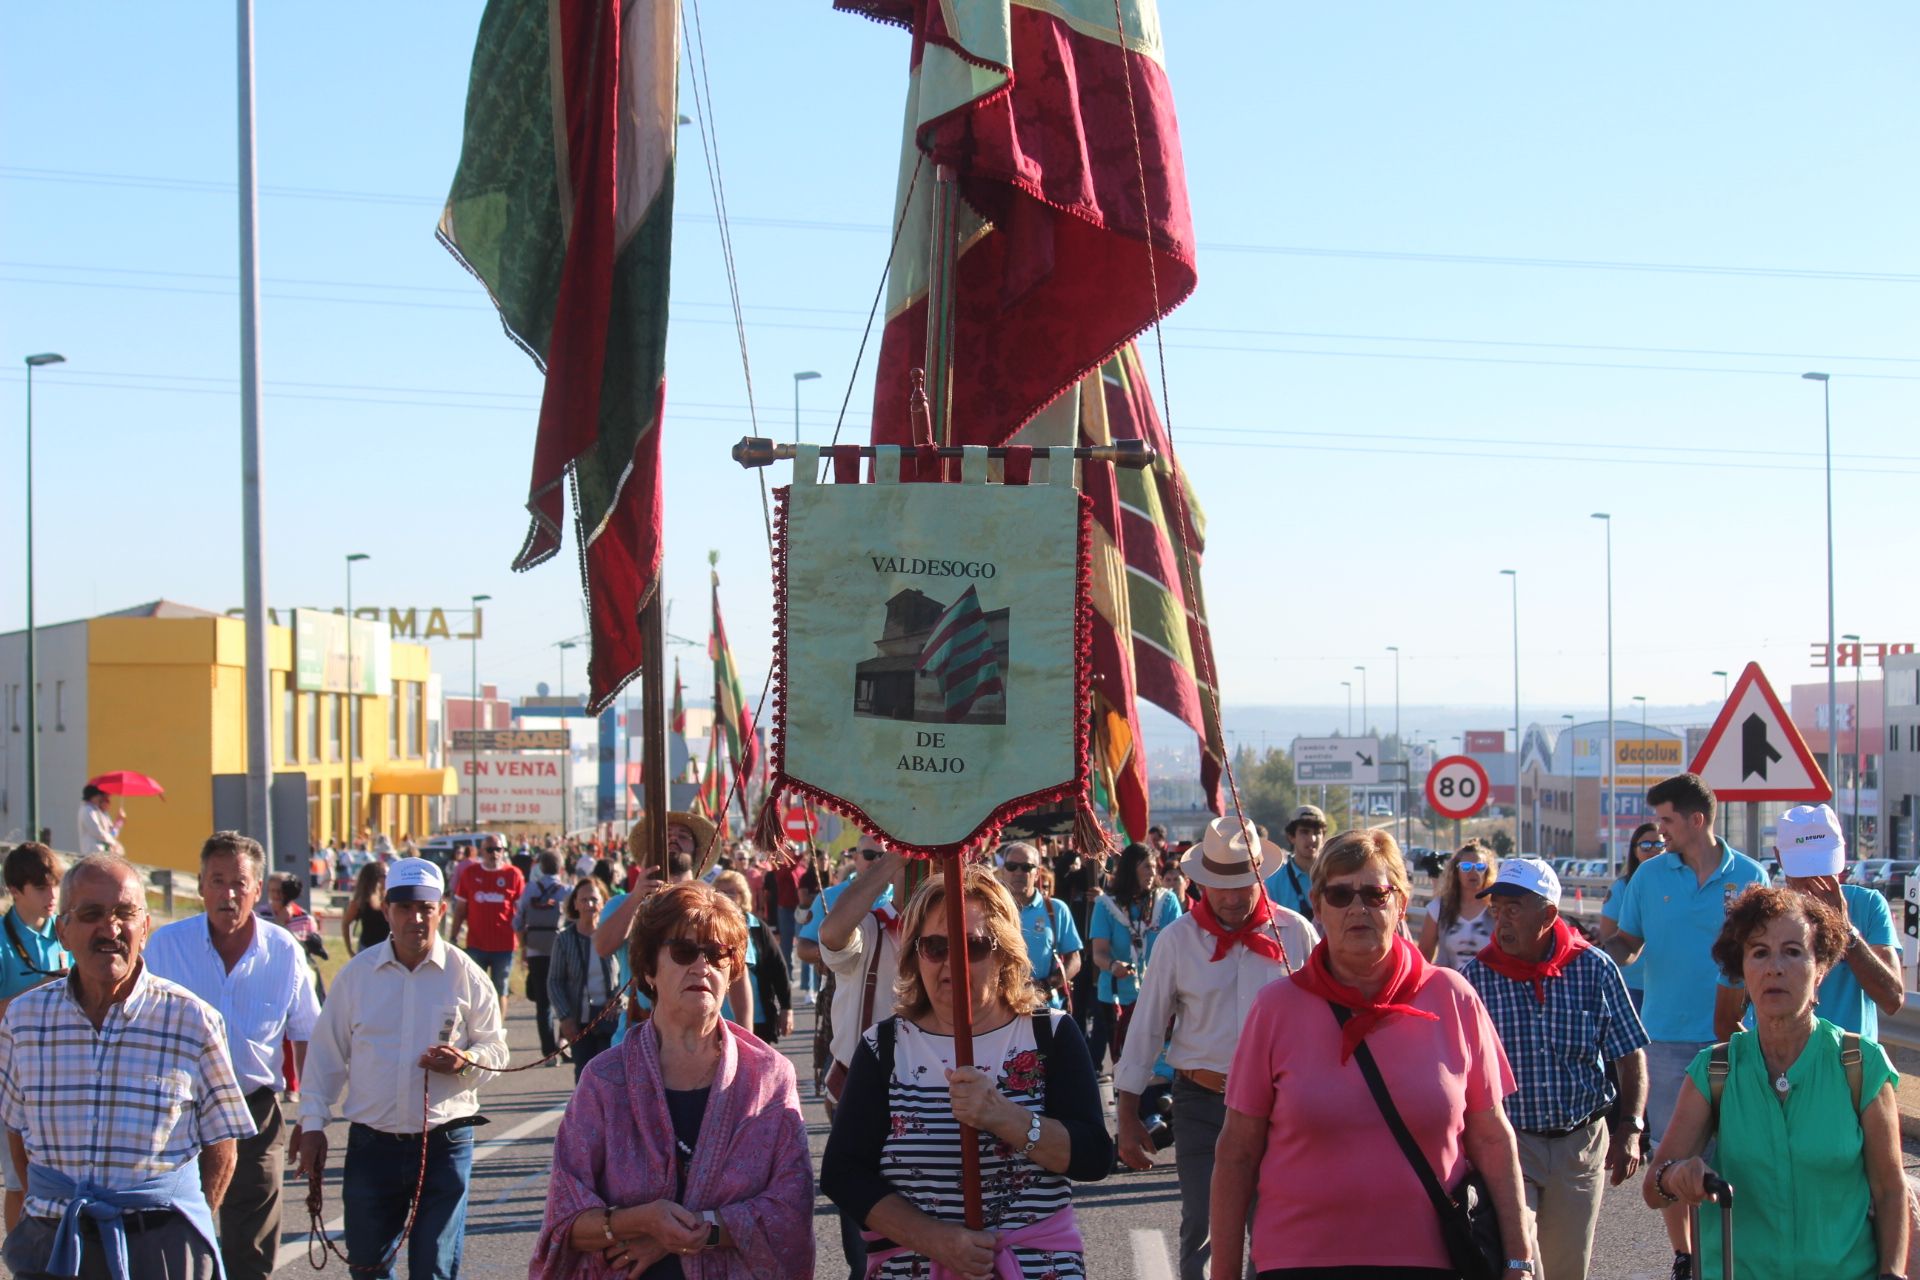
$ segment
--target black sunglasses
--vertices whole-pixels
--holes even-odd
[[[704,957],[710,966],[716,968],[730,967],[736,954],[735,948],[716,943],[700,943],[682,939],[671,939],[666,944],[669,956],[676,965],[683,967],[691,966],[697,959]]]
[[[930,963],[938,964],[949,960],[949,937],[943,935],[922,935],[917,941],[917,948],[921,958]],[[993,937],[981,935],[968,935],[966,942],[966,952],[969,963],[977,965],[985,962],[997,945]]]
[[[1003,869],[1009,872],[1019,874],[1024,874],[1032,872],[1034,868],[1033,864],[1017,863],[1010,863],[1003,863]]]
[[[1369,885],[1364,886],[1328,885],[1321,892],[1321,896],[1326,905],[1335,909],[1344,909],[1350,906],[1357,897],[1361,898],[1369,908],[1382,909],[1393,899],[1394,891],[1391,886]]]
[[[871,862],[879,860],[883,855],[883,850],[869,847],[863,847],[857,852],[862,861]]]
[[[1665,845],[1663,840],[1643,840],[1636,843],[1635,848],[1641,850],[1657,850],[1664,849]]]

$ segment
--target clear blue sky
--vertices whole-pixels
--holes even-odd
[[[1619,696],[1682,704],[1718,696],[1711,670],[1761,659],[1780,686],[1809,678],[1805,644],[1825,634],[1819,392],[1801,370],[1833,371],[1840,631],[1920,640],[1910,576],[1920,353],[1915,9],[1908,5],[1313,5],[1208,1],[1163,15],[1202,258],[1198,294],[1165,326],[1172,431],[1211,518],[1206,578],[1228,702],[1340,704],[1352,664],[1373,663],[1375,704],[1387,695],[1388,644],[1402,647],[1408,701],[1503,704],[1511,682],[1507,566],[1520,570],[1523,696],[1528,706],[1599,707],[1604,694],[1602,509],[1614,512]],[[344,552],[372,553],[355,578],[357,602],[432,605],[493,594],[481,673],[519,693],[558,676],[554,641],[582,630],[573,550],[528,576],[506,569],[522,538],[538,379],[431,231],[456,158],[477,3],[263,5],[258,29],[270,599],[276,604],[339,604]],[[18,546],[19,356],[58,349],[71,363],[37,378],[40,618],[51,622],[162,596],[218,609],[240,603],[233,49],[230,6],[14,6],[0,60],[0,305],[8,548]],[[885,253],[907,45],[903,33],[794,2],[704,6],[707,50],[762,433],[791,432],[793,370],[823,372],[803,389],[807,436],[830,434]],[[703,165],[690,130],[683,137],[669,382],[667,583],[677,635],[705,636],[705,552],[720,549],[730,630],[755,690],[766,667],[770,599],[758,487],[726,455],[750,424]],[[0,630],[23,622],[20,558],[0,556]],[[846,430],[864,439],[870,384],[856,378]],[[466,684],[467,646],[435,651],[452,687]],[[1568,261],[1728,270],[1581,268]]]

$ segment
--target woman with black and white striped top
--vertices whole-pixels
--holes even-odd
[[[1030,982],[1030,966],[1013,900],[987,868],[969,867],[964,875],[974,1059],[980,1065],[955,1070],[943,876],[935,876],[915,894],[903,918],[895,1015],[866,1031],[855,1054],[822,1164],[821,1188],[843,1210],[866,1225],[869,1244],[868,1276],[886,1280],[926,1277],[930,1260],[969,1280],[987,1280],[1004,1253],[1027,1279],[1083,1280],[1084,1246],[1073,1220],[1071,1181],[1098,1181],[1112,1169],[1112,1151],[1092,1062],[1082,1032],[1069,1016],[1046,1009]],[[970,1231],[964,1223],[959,1125],[972,1126],[979,1146],[985,1231]]]

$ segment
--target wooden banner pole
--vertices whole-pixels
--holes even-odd
[[[945,869],[945,910],[948,940],[948,965],[952,986],[952,1014],[955,1068],[973,1065],[969,966],[964,885],[965,864],[963,854],[955,853],[947,859]],[[984,1230],[979,1144],[974,1129],[962,1123],[959,1128],[964,1206],[967,1225],[971,1230]]]

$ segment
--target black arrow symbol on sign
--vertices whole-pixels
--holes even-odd
[[[1760,715],[1754,712],[1747,717],[1742,726],[1742,780],[1755,775],[1764,781],[1767,777],[1768,765],[1782,760],[1781,753],[1769,742],[1767,721]]]
[[[1371,768],[1374,764],[1374,760],[1370,757],[1361,752],[1357,751],[1353,754],[1366,766]]]

